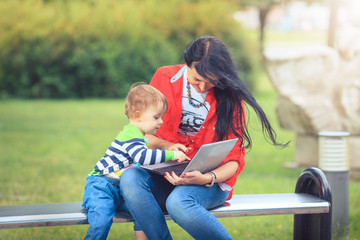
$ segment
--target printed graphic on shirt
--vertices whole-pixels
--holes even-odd
[[[199,108],[195,108],[188,104],[189,103],[183,104],[182,116],[179,128],[178,133],[190,136],[195,136],[201,127],[204,122],[210,107],[208,103],[206,102],[207,104]],[[195,99],[194,99],[192,99],[195,104],[199,101]],[[187,95],[186,98],[187,100]]]
[[[179,128],[179,133],[187,135],[192,136],[196,135],[204,121],[204,119],[198,114],[193,112],[187,111],[183,111],[182,116],[182,117]]]

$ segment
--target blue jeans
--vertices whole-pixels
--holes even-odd
[[[177,186],[167,198],[166,205],[167,210],[171,218],[180,226],[190,234],[193,238],[198,240],[202,239],[206,240],[213,239],[232,239],[226,230],[221,224],[216,217],[215,217],[207,210],[221,205],[226,199],[229,193],[229,192],[222,191],[218,184],[214,184],[214,186],[210,188],[204,186],[194,185]]]
[[[157,176],[151,177],[147,171],[139,167],[133,167],[125,171],[121,177],[120,182],[116,180],[103,176],[91,176],[87,177],[87,182],[85,188],[82,208],[88,210],[88,221],[90,225],[85,238],[87,240],[91,239],[102,240],[107,238],[109,231],[111,227],[113,218],[118,210],[126,211],[131,213],[135,220],[134,225],[134,230],[143,230],[149,240],[154,239],[171,239],[170,233],[167,227],[163,212],[165,209],[165,203],[167,195],[175,188],[170,184],[160,185],[159,182],[163,183],[163,177]],[[158,192],[152,190],[162,190]]]
[[[232,239],[220,222],[211,214],[206,210],[220,205],[225,201],[228,196],[229,192],[223,192],[217,184],[210,188],[196,185],[178,186],[174,187],[160,175],[150,174],[145,170],[139,167],[134,167],[125,171],[120,180],[120,191],[123,196],[132,215],[149,240],[154,239],[171,239],[170,235],[163,213],[165,206],[171,218],[185,230],[195,239]]]
[[[109,231],[111,227],[113,218],[115,215],[117,210],[123,210],[127,211],[126,205],[120,193],[119,188],[119,181],[107,177],[101,176],[88,176],[87,179],[87,183],[85,188],[83,201],[82,208],[88,210],[88,221],[90,225],[86,235],[85,239],[89,239],[94,240],[106,239]]]
[[[177,223],[193,237],[197,239],[231,239],[231,237],[217,219],[210,214],[206,209],[212,208],[222,204],[226,199],[229,193],[221,190],[217,184],[210,188],[195,185],[181,186],[175,187],[165,180],[162,176],[154,174],[150,174],[145,170],[139,167],[133,167],[125,171],[122,175],[120,181],[120,188],[117,181],[109,178],[92,176],[88,177],[84,197],[83,208],[89,210],[88,219],[90,226],[86,239],[106,239],[107,235],[112,223],[112,219],[116,213],[116,210],[122,210],[129,211],[135,220],[134,230],[142,230],[149,240],[172,239],[167,226],[163,211],[168,211],[172,219]]]

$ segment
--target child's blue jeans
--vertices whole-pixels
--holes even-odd
[[[103,176],[91,176],[87,177],[87,181],[84,193],[82,208],[88,210],[88,221],[90,225],[85,239],[106,239],[112,224],[113,217],[115,216],[117,210],[121,210],[130,212],[124,200],[124,195],[131,203],[133,216],[141,216],[141,220],[144,224],[143,228],[147,235],[149,240],[171,239],[170,233],[167,227],[163,212],[165,209],[165,200],[174,187],[166,181],[166,183],[160,187],[159,182],[164,183],[164,178],[157,176],[151,177],[147,171],[138,167],[133,168],[141,170],[139,175],[137,171],[130,171],[132,168],[126,170],[122,176],[120,181],[124,180],[121,188],[118,180]],[[135,220],[134,225],[134,230],[138,231],[143,230]],[[143,195],[137,191],[139,189],[146,189],[150,190],[147,194]]]
[[[90,225],[85,239],[106,239],[109,231],[111,227],[113,218],[115,215],[117,210],[127,210],[126,205],[119,191],[119,181],[107,177],[101,176],[88,176],[87,179],[87,183],[85,189],[83,201],[82,208],[88,210],[88,221]]]

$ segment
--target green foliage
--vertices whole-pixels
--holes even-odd
[[[138,81],[149,82],[153,73],[159,66],[183,63],[182,54],[187,44],[201,35],[213,35],[223,40],[233,51],[234,60],[239,64],[240,74],[251,89],[254,85],[252,72],[255,65],[254,54],[256,45],[247,40],[243,30],[233,19],[233,8],[229,3],[216,1],[146,0],[142,1],[132,0],[73,1],[57,0],[48,1],[34,0],[3,0],[0,6],[0,82],[0,97],[43,98],[125,97],[131,83]]]

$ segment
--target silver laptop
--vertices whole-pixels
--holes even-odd
[[[205,144],[201,146],[194,156],[191,161],[186,161],[179,163],[176,161],[168,161],[163,163],[152,165],[146,165],[140,166],[147,170],[161,175],[165,175],[165,172],[175,172],[178,176],[182,176],[183,173],[192,171],[197,170],[203,173],[213,170],[219,166],[229,153],[232,149],[238,140],[238,138],[233,138],[235,139],[226,140],[208,144]]]

